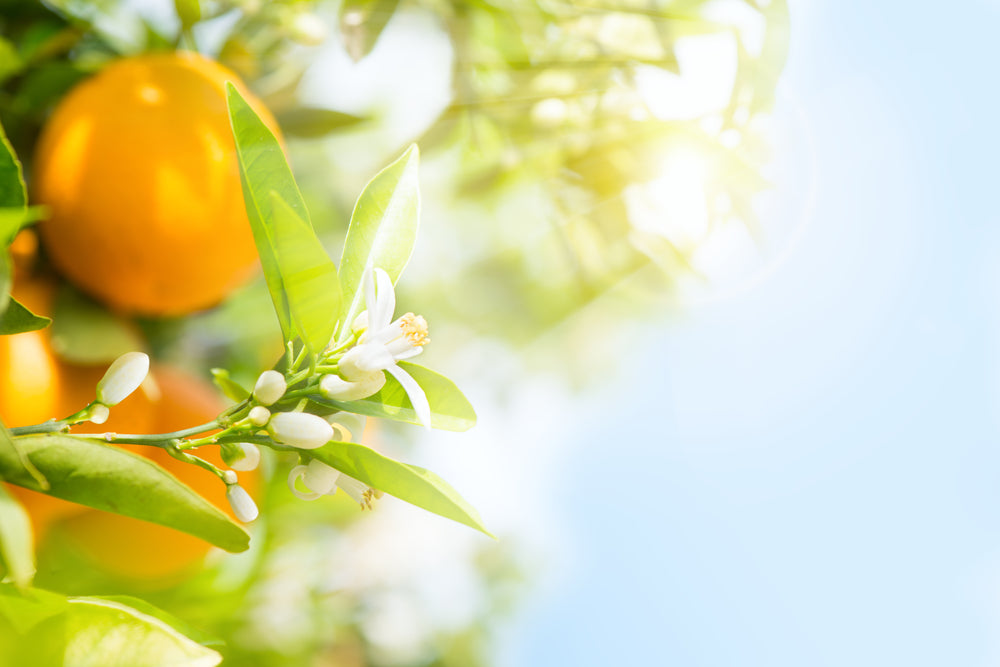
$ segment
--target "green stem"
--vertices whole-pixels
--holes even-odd
[[[102,434],[66,434],[70,437],[85,439],[96,439],[111,443],[132,444],[156,446],[163,448],[168,448],[173,445],[177,446],[175,441],[210,430],[219,428],[219,422],[215,420],[195,427],[169,433],[157,434],[121,434],[110,432]]]
[[[64,420],[55,420],[53,419],[42,423],[28,426],[18,427],[13,427],[8,429],[12,437],[17,437],[29,435],[61,432],[69,428],[69,424]]]

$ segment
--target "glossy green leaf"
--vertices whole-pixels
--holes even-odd
[[[51,345],[56,355],[67,361],[83,364],[97,364],[110,362],[127,352],[145,350],[145,344],[139,332],[132,323],[112,313],[70,288],[62,288],[57,295],[53,309],[53,323],[51,333]]]
[[[309,455],[372,487],[423,509],[471,527],[493,537],[485,528],[476,510],[463,499],[447,482],[428,470],[391,459],[362,444],[343,442],[332,442],[320,448],[309,451]]]
[[[427,368],[408,362],[399,362],[399,367],[407,371],[424,390],[431,408],[431,423],[434,428],[451,431],[466,431],[476,424],[476,414],[471,404],[451,380]],[[324,398],[315,400],[319,403],[347,411],[374,417],[381,417],[418,425],[420,422],[404,389],[392,376],[387,374],[385,386],[377,393],[367,398],[351,402],[335,401]]]
[[[347,325],[364,309],[364,300],[362,278],[367,265],[384,270],[395,283],[409,259],[416,238],[419,216],[419,198],[418,175],[419,151],[416,145],[412,145],[403,156],[380,172],[366,185],[354,208],[340,263],[341,292],[344,298],[345,316],[342,321]],[[349,326],[343,326],[342,340],[349,332]]]
[[[33,479],[38,488],[45,490],[49,488],[48,482],[30,460],[18,441],[12,437],[4,425],[0,422],[0,459],[10,460],[12,466],[19,466],[20,470],[28,476]],[[5,474],[0,474],[0,479],[6,479]]]
[[[242,401],[249,397],[251,392],[230,378],[228,370],[220,368],[213,368],[211,371],[215,384],[218,386],[225,396],[236,402]]]
[[[176,12],[181,21],[182,27],[188,28],[201,20],[202,16],[201,8],[199,0],[174,0],[174,4]]]
[[[24,214],[27,201],[26,188],[20,163],[10,143],[2,126],[0,126],[0,313],[5,312],[8,307],[12,271],[8,254],[6,249],[24,220]]]
[[[85,600],[103,600],[125,605],[138,612],[155,618],[165,623],[184,636],[195,641],[203,646],[223,648],[226,643],[221,639],[192,626],[184,621],[142,599],[124,595],[108,595],[106,596],[89,596],[76,599]]]
[[[191,534],[229,551],[238,552],[248,549],[249,536],[244,529],[231,521],[228,516],[150,460],[119,448],[106,445],[98,440],[53,434],[19,437],[16,442],[49,483],[51,487],[47,492],[21,467],[16,457],[9,452],[0,451],[0,475],[9,482],[77,503],[159,524]]]
[[[331,340],[340,314],[340,284],[336,268],[311,228],[276,192],[271,191],[272,226],[275,254],[279,265],[290,315],[296,332],[310,351],[316,353],[322,351]]]
[[[242,97],[232,84],[226,84],[230,117],[239,163],[245,203],[249,220],[268,286],[284,339],[290,342],[303,333],[297,330],[287,282],[298,269],[296,265],[298,248],[309,247],[308,256],[312,258],[316,256],[315,248],[326,254],[313,231],[307,210],[280,145],[273,134]],[[274,201],[281,201],[301,220],[302,224],[289,223],[277,230],[274,209]],[[279,238],[280,233],[293,234],[293,238]],[[288,217],[282,211],[282,221],[287,223]]]
[[[223,660],[219,653],[188,638],[158,618],[116,601],[96,598],[69,598],[64,612],[36,626],[26,637],[18,658],[38,660],[30,664],[59,665],[66,667],[213,667]]]
[[[43,329],[51,323],[51,319],[35,315],[11,296],[7,308],[0,315],[0,335],[10,335],[28,331]]]
[[[23,506],[0,483],[0,556],[8,574],[15,584],[21,587],[29,586],[35,573],[34,546],[30,520]]]
[[[316,138],[325,136],[337,130],[363,122],[364,118],[329,109],[305,107],[294,107],[280,114],[277,119],[285,135],[289,137]]]
[[[13,150],[1,125],[0,128],[0,208],[24,208],[27,203],[26,187],[24,182],[21,164]]]
[[[41,622],[65,612],[68,607],[68,601],[64,596],[44,590],[35,588],[21,589],[11,584],[0,583],[0,621],[5,621],[10,624],[12,630],[19,635],[25,634]],[[0,629],[4,624],[0,623]]]
[[[340,7],[340,26],[344,48],[355,63],[365,57],[374,47],[378,39],[399,5],[399,0],[345,0]]]

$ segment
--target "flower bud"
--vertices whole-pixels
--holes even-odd
[[[223,471],[223,481],[228,485],[236,485],[238,481],[237,474],[231,470]]]
[[[333,428],[322,418],[312,414],[291,412],[273,415],[268,425],[268,431],[276,441],[295,447],[303,449],[314,449],[322,446],[333,439]]]
[[[254,470],[258,467],[260,460],[260,452],[256,445],[252,443],[236,443],[235,454],[228,463],[233,470],[244,471],[250,471]]]
[[[253,396],[261,405],[268,406],[278,401],[284,394],[287,388],[286,382],[284,376],[279,372],[272,370],[262,372],[255,385],[253,392]]]
[[[96,390],[97,401],[107,406],[112,406],[116,405],[138,388],[145,378],[149,370],[149,357],[143,352],[129,352],[119,357],[114,361],[98,384]]]
[[[110,410],[106,405],[98,403],[92,406],[89,411],[89,421],[95,424],[104,424],[107,420],[110,414]]]
[[[226,492],[227,499],[236,517],[243,522],[251,522],[256,519],[259,513],[256,505],[244,488],[237,484],[228,485]]]
[[[385,374],[381,371],[377,371],[356,382],[348,382],[334,374],[325,375],[320,382],[320,391],[328,398],[341,401],[351,401],[366,398],[378,392],[384,385],[386,381]]]
[[[265,426],[271,417],[271,413],[266,407],[260,406],[256,406],[251,409],[248,415],[248,419],[254,426]]]

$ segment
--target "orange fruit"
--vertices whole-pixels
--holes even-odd
[[[244,206],[238,164],[227,111],[225,83],[231,80],[276,136],[279,130],[272,116],[233,73],[212,60],[193,53],[173,52],[141,55],[117,60],[70,91],[57,107],[41,134],[34,161],[32,187],[35,200],[49,208],[49,218],[39,225],[42,241],[57,269],[80,288],[117,310],[147,315],[181,315],[215,305],[252,274],[257,255]]]
[[[158,525],[94,509],[8,484],[7,488],[24,504],[30,516],[37,541],[42,543],[53,527],[99,568],[128,578],[155,581],[174,579],[195,568],[210,548],[209,544],[195,537]],[[23,426],[70,415],[94,400],[94,388],[107,366],[83,366],[66,363],[53,355],[47,329],[0,337],[0,417],[7,426]],[[112,409],[110,419],[103,425],[85,423],[73,427],[74,432],[164,433],[205,423],[213,419],[227,406],[209,382],[165,366],[156,366],[151,371],[152,380]],[[124,446],[128,450],[152,460],[231,516],[224,484],[208,471],[174,459],[157,447]],[[50,313],[55,286],[47,281],[25,279],[15,285],[14,296],[38,314]],[[240,472],[240,483],[254,496],[258,488],[257,472]],[[217,465],[224,466],[216,446],[193,452]]]

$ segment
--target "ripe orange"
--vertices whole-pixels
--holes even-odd
[[[42,542],[54,527],[98,567],[127,578],[151,581],[172,579],[194,568],[211,547],[208,543],[175,530],[134,519],[92,509],[11,485],[7,487],[25,505],[31,518],[37,541]],[[9,426],[27,425],[66,416],[82,408],[94,398],[94,388],[106,369],[102,366],[79,366],[56,359],[50,347],[48,329],[0,337],[0,418]],[[112,409],[110,418],[104,425],[84,424],[73,427],[74,432],[102,432],[156,433],[173,431],[211,421],[226,406],[210,383],[165,366],[153,366],[152,380]],[[159,448],[130,446],[125,448],[153,460],[211,502],[231,514],[225,495],[225,487],[212,473],[174,459]],[[43,314],[50,312],[55,285],[45,281],[25,279],[15,285],[14,295],[34,311]],[[240,483],[254,496],[259,485],[256,473],[241,472]],[[216,447],[194,452],[217,465],[223,466]]]
[[[49,207],[50,217],[39,225],[43,241],[56,267],[77,286],[116,309],[147,315],[180,315],[215,305],[252,273],[257,256],[245,211],[235,149],[227,113],[225,83],[231,80],[272,131],[279,134],[273,116],[244,87],[235,74],[210,59],[190,52],[139,55],[118,60],[72,90],[57,107],[40,137],[34,162],[32,188],[36,201]]]

